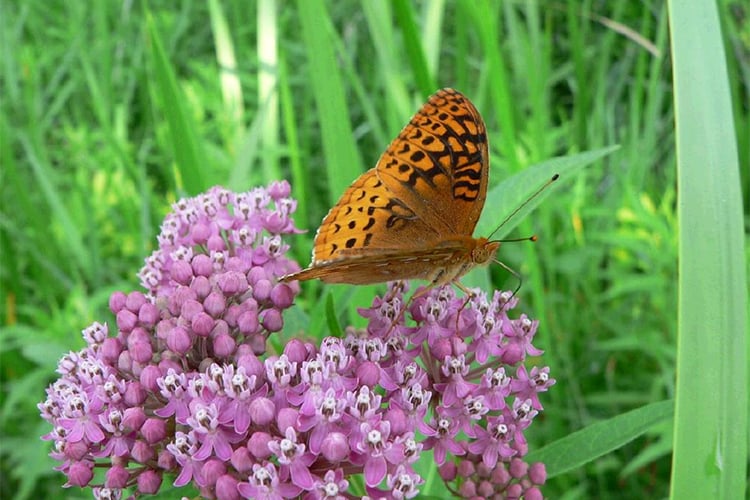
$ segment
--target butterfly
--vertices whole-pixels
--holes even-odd
[[[308,268],[282,277],[282,281],[317,279],[329,283],[370,284],[396,280],[421,279],[429,281],[427,289],[451,283],[466,291],[458,280],[471,269],[492,260],[501,242],[471,236],[485,204],[488,180],[489,154],[485,124],[475,106],[462,93],[446,87],[432,95],[388,147],[375,166],[356,179],[322,221],[315,238],[311,264]]]

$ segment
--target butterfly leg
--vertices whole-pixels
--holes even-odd
[[[456,317],[456,330],[458,333],[459,325],[459,321],[461,313],[471,300],[476,297],[476,294],[461,283],[461,282],[457,280],[452,282],[454,286],[455,286],[465,293],[466,297],[461,307],[458,311]]]
[[[394,318],[385,336],[388,337],[398,324],[403,321],[406,312],[410,307],[414,300],[424,295],[434,288],[436,282],[431,282],[429,284],[412,294],[400,309],[399,313]],[[392,299],[399,291],[403,294],[404,289],[402,287],[395,290],[393,294],[389,294],[389,298]]]
[[[398,312],[391,320],[391,324],[385,334],[387,339],[398,324],[403,321],[406,312],[410,306],[413,297],[410,297],[404,304],[403,299],[404,293],[406,290],[406,283],[402,280],[398,280],[393,286],[389,287],[389,290],[385,298],[388,302],[392,302],[399,295],[402,299],[402,304]]]

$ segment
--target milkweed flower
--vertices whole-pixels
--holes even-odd
[[[366,329],[348,328],[345,338],[327,337],[317,344],[293,338],[279,353],[268,352],[267,339],[284,327],[284,311],[293,305],[299,285],[279,283],[280,277],[299,268],[286,255],[284,236],[298,232],[291,218],[296,206],[286,181],[238,194],[216,187],[201,195],[176,202],[162,224],[158,249],[147,259],[138,276],[145,291],[114,292],[109,303],[114,323],[94,323],[83,331],[86,348],[63,356],[57,369],[61,377],[50,385],[39,410],[53,428],[44,438],[53,442],[52,455],[67,478],[66,486],[91,487],[95,498],[120,498],[129,491],[138,496],[157,492],[165,480],[178,487],[193,484],[203,497],[224,500],[257,498],[354,499],[351,477],[361,473],[368,498],[414,498],[424,481],[414,468],[424,451],[432,450],[443,481],[456,496],[540,498],[545,475],[543,464],[525,464],[526,431],[542,408],[539,395],[555,383],[546,367],[524,367],[525,358],[542,354],[531,344],[539,323],[525,317],[508,317],[518,300],[506,291],[458,298],[450,287],[432,289],[412,300],[405,299],[406,283],[391,283],[385,296],[375,298],[371,307],[359,311],[370,322]]]

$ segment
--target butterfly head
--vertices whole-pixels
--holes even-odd
[[[485,238],[480,238],[476,240],[476,246],[471,252],[471,258],[474,264],[481,265],[486,263],[493,259],[496,252],[500,245],[500,241],[490,241]]]

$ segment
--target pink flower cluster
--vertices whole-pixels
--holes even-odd
[[[298,267],[286,257],[281,235],[297,232],[290,217],[296,207],[285,181],[237,195],[218,187],[199,197],[178,201],[162,226],[158,247],[139,274],[147,292],[115,293],[109,298],[117,329],[111,336],[107,325],[95,323],[82,332],[88,347],[64,356],[58,367],[61,377],[48,388],[46,400],[39,405],[42,416],[54,426],[48,436],[69,486],[90,486],[96,498],[116,499],[130,491],[134,497],[158,492],[166,474],[175,486],[195,485],[203,497],[230,500],[245,498],[280,499],[413,498],[424,481],[413,467],[426,450],[431,450],[442,479],[457,496],[481,498],[542,498],[538,488],[545,480],[544,465],[523,462],[527,449],[524,433],[542,407],[537,396],[554,383],[547,368],[524,368],[524,358],[542,354],[531,344],[538,325],[523,315],[514,320],[507,316],[518,300],[507,292],[456,298],[450,286],[429,291],[408,302],[403,297],[405,285],[396,282],[367,309],[359,312],[370,321],[366,330],[348,329],[346,338],[327,337],[318,345],[294,339],[277,355],[266,353],[267,336],[283,328],[283,311],[291,306],[299,285],[279,283],[277,279]],[[353,476],[362,475],[365,490],[355,494]]]

